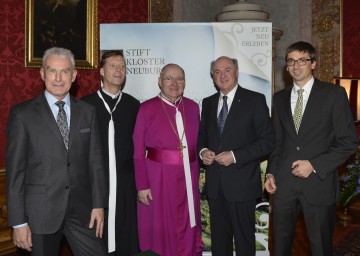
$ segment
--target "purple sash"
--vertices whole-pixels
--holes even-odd
[[[147,157],[151,160],[165,164],[174,165],[183,165],[183,159],[181,156],[181,151],[179,150],[169,150],[163,149],[147,148],[148,154],[147,152]],[[196,151],[194,150],[189,150],[189,162],[191,163],[196,161]]]

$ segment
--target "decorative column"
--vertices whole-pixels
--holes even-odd
[[[239,0],[239,2],[228,6],[225,6],[220,13],[216,15],[216,21],[221,22],[267,22],[269,18],[269,14],[263,10],[262,6],[257,4],[249,3],[245,0]],[[283,34],[283,30],[273,27],[272,30],[272,84],[273,92],[275,87],[275,67],[276,43],[280,38]]]
[[[276,41],[280,40],[281,36],[283,35],[283,31],[280,29],[273,27],[272,30],[272,81],[273,87],[272,85],[273,93],[276,91],[276,85],[275,87],[276,81],[275,83],[275,78],[276,56]]]
[[[148,18],[149,22],[157,23],[166,22],[172,22],[174,13],[173,8],[173,4],[174,5],[172,0],[148,0]]]
[[[243,22],[264,22],[268,21],[269,15],[267,12],[263,11],[263,7],[257,4],[247,3],[246,0],[239,0],[239,2],[228,6],[223,7],[222,12],[216,15],[216,21],[221,22],[227,22],[225,21],[232,22],[240,21]]]
[[[323,81],[332,82],[334,76],[341,76],[341,67],[340,69],[342,52],[341,43],[342,37],[341,28],[340,0],[335,1],[323,0],[312,0],[312,18],[313,22],[312,27],[312,42],[317,50],[317,63],[314,76]]]

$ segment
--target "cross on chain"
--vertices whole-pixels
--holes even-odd
[[[179,147],[178,145],[177,149],[181,150],[181,157],[183,157],[183,150],[187,147],[185,146],[184,146],[182,141],[181,140]]]

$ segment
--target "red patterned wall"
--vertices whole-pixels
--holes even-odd
[[[37,95],[43,91],[43,83],[40,78],[38,68],[24,68],[25,41],[25,0],[1,0],[0,13],[0,95],[0,169],[5,167],[6,124],[10,107],[15,104],[23,101]],[[148,22],[148,0],[98,0],[99,7],[98,16],[99,23],[117,23]],[[99,74],[98,70],[80,70],[74,88],[75,95],[78,97],[89,94],[97,89],[99,85]]]
[[[360,67],[359,63],[360,55],[360,15],[359,0],[343,0],[343,62],[342,75],[345,77],[349,77],[360,78]]]

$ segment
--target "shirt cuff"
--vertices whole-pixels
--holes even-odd
[[[236,159],[233,152],[234,151],[230,151],[233,157],[234,163],[235,164],[236,163]]]
[[[265,176],[266,179],[268,179],[270,175],[274,177],[274,175],[270,173],[267,173]]]
[[[207,150],[207,148],[204,148],[200,150],[199,155],[199,156],[202,161],[202,156],[201,155],[204,150]]]
[[[21,224],[13,226],[14,229],[20,228],[28,225],[28,223],[24,223],[22,224]]]

